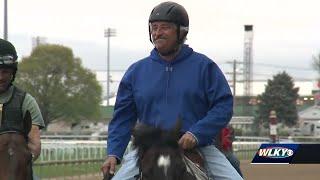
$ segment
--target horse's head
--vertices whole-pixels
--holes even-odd
[[[23,134],[18,133],[14,133],[10,132],[12,133],[4,133],[0,135],[0,177],[4,179],[5,179],[27,180],[32,178],[31,169],[31,163],[32,157],[30,151],[28,150],[27,143],[25,138]]]
[[[0,133],[0,175],[1,179],[27,180],[32,179],[32,173],[31,166],[32,156],[27,146],[27,137],[29,132],[31,128],[31,116],[28,110],[25,115],[24,124],[24,131],[22,132],[11,130],[13,131],[6,131]]]
[[[179,120],[176,125],[172,130],[168,131],[164,131],[158,128],[151,127],[144,124],[139,124],[134,128],[133,133],[134,138],[133,142],[133,146],[138,150],[138,159],[137,164],[139,168],[141,173],[140,175],[142,180],[177,180],[182,179],[186,180],[191,179],[187,172],[185,163],[183,159],[183,151],[179,148],[178,141],[180,133],[181,124]]]

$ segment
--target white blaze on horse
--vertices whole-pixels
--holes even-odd
[[[160,158],[159,156],[157,163],[158,161],[158,167],[162,168],[161,167],[164,169],[164,173],[166,177],[167,175],[167,171],[170,166],[171,161],[170,160],[170,156],[166,155],[168,156],[160,155]]]

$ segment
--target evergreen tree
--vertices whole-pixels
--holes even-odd
[[[262,123],[266,128],[269,123],[269,116],[271,110],[275,110],[277,117],[278,121],[288,126],[292,126],[296,124],[298,118],[297,111],[296,102],[299,96],[298,94],[299,88],[295,88],[293,80],[285,71],[274,76],[272,80],[268,80],[265,90],[265,92],[258,96],[258,102],[259,100],[256,122]]]

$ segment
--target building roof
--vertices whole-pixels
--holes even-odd
[[[300,119],[309,120],[318,120],[316,121],[320,120],[320,107],[319,105],[316,105],[312,106],[300,112],[299,113],[299,117]]]

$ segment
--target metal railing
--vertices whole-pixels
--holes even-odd
[[[236,157],[240,160],[252,160],[255,154],[259,148],[260,146],[263,142],[234,142],[233,145],[234,153]]]
[[[44,140],[94,140],[105,141],[107,138],[107,136],[99,135],[41,135],[41,139]]]
[[[269,137],[265,137],[249,136],[236,136],[235,139],[235,141],[246,142],[266,142],[270,141],[270,138]]]
[[[107,140],[107,136],[103,136],[99,135],[95,136],[91,135],[41,135],[41,139],[44,140],[48,141],[53,140],[92,140],[101,141],[105,141]],[[236,136],[235,139],[237,141],[256,142],[265,142],[270,140],[270,138],[268,137],[247,136],[246,136]],[[320,138],[319,136],[318,138]]]
[[[95,141],[73,140],[42,140],[42,148],[40,156],[33,166],[34,174],[38,177],[42,179],[58,178],[59,179],[98,179],[102,177],[100,171],[100,167],[104,160],[106,153],[106,141]]]
[[[100,159],[105,157],[106,151],[106,141],[82,141],[78,140],[76,141],[72,140],[56,141],[46,141],[42,140],[42,146],[41,153],[39,159],[40,162],[51,161],[56,161],[75,160],[96,159]]]

